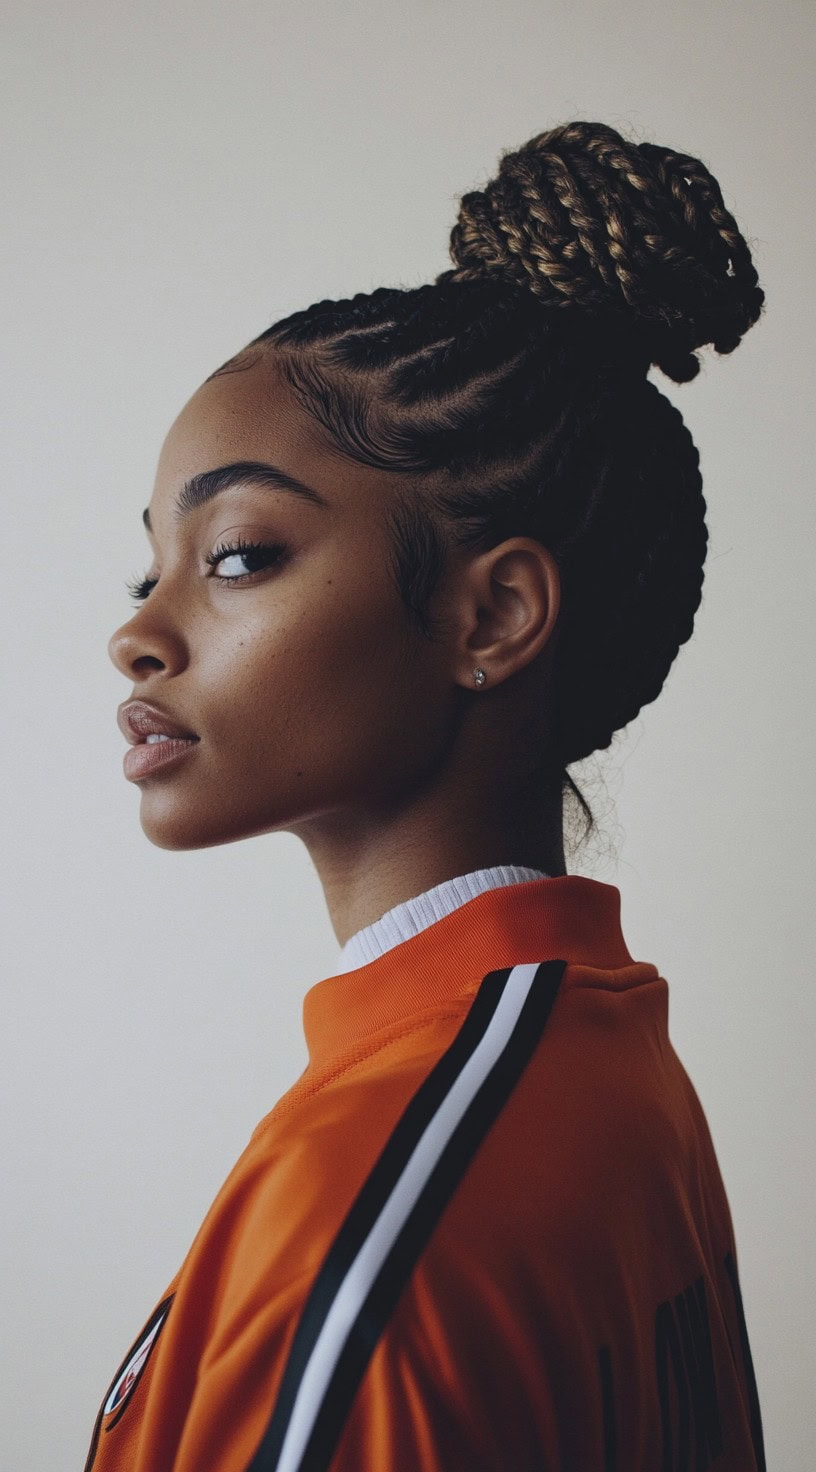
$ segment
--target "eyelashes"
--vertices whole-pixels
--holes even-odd
[[[218,582],[230,584],[243,583],[265,568],[276,565],[282,560],[286,550],[284,545],[247,541],[239,537],[233,542],[220,544],[205,557],[205,563],[214,568],[227,559],[238,558],[251,565],[244,572],[227,576],[215,576]],[[143,577],[126,581],[126,588],[131,598],[140,603],[146,599],[159,580],[153,578]]]
[[[143,601],[148,595],[154,586],[157,580],[144,577],[146,578],[129,580],[126,583],[126,588],[130,597],[139,602]]]

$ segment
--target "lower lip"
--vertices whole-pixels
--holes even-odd
[[[133,781],[146,777],[180,759],[198,744],[197,740],[173,739],[152,743],[143,742],[130,747],[124,756],[123,767],[126,778]]]

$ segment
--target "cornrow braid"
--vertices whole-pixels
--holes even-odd
[[[646,375],[654,364],[677,383],[690,380],[700,370],[696,350],[710,343],[719,354],[731,352],[760,315],[764,299],[748,248],[709,170],[697,159],[650,143],[634,144],[602,123],[572,122],[536,136],[518,150],[503,153],[497,175],[481,190],[464,193],[449,242],[453,267],[418,289],[384,287],[340,301],[321,301],[274,324],[251,343],[272,347],[285,376],[332,446],[358,463],[403,475],[388,510],[394,576],[411,618],[427,638],[436,637],[432,601],[451,547],[464,543],[487,548],[512,535],[533,535],[549,548],[559,567],[561,591],[543,775],[577,798],[591,829],[595,819],[566,768],[612,742],[613,736],[658,696],[681,645],[690,638],[701,598],[708,537],[698,452],[678,410]]]

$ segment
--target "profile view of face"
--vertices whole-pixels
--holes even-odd
[[[108,643],[112,660],[132,686],[118,717],[132,745],[124,769],[141,791],[141,823],[151,842],[170,850],[209,846],[268,831],[305,829],[309,824],[341,824],[348,837],[399,808],[436,762],[454,713],[455,692],[442,645],[428,642],[410,624],[393,576],[386,514],[394,478],[349,462],[331,451],[266,352],[246,353],[200,385],[172,425],[161,449],[149,511],[151,560],[138,608]],[[281,482],[259,484],[257,474],[219,477],[189,485],[194,477],[235,465],[271,466],[308,488],[298,493]],[[196,738],[182,743],[157,741],[163,716],[169,731]],[[145,711],[126,719],[133,702],[146,702],[153,740],[145,741]]]

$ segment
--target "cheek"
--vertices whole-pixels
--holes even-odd
[[[443,720],[444,692],[438,651],[410,630],[401,600],[390,590],[369,589],[367,597],[357,588],[326,599],[319,611],[293,622],[279,646],[268,645],[269,690],[280,687],[284,707],[276,715],[273,700],[269,706],[272,729],[295,742],[304,759],[298,769],[368,790],[425,766],[428,752],[438,747],[438,725]]]
[[[307,620],[294,626],[284,649],[270,652],[270,679],[278,677],[287,697],[285,715],[304,739],[308,730],[321,747],[332,743],[338,756],[345,745],[358,750],[369,747],[379,734],[404,719],[404,709],[409,703],[409,690],[404,673],[405,655],[402,630],[390,613],[378,608],[371,620],[357,615],[353,620],[339,607],[335,619]]]
[[[220,734],[229,735],[233,750],[262,752],[271,742],[278,745],[278,757],[282,756],[281,740],[313,749],[350,744],[357,748],[370,745],[369,736],[403,726],[416,704],[417,684],[422,685],[419,655],[406,640],[406,624],[403,609],[387,597],[360,597],[360,591],[334,585],[317,589],[304,608],[269,611],[261,608],[221,640],[206,641],[206,676],[208,715]]]

